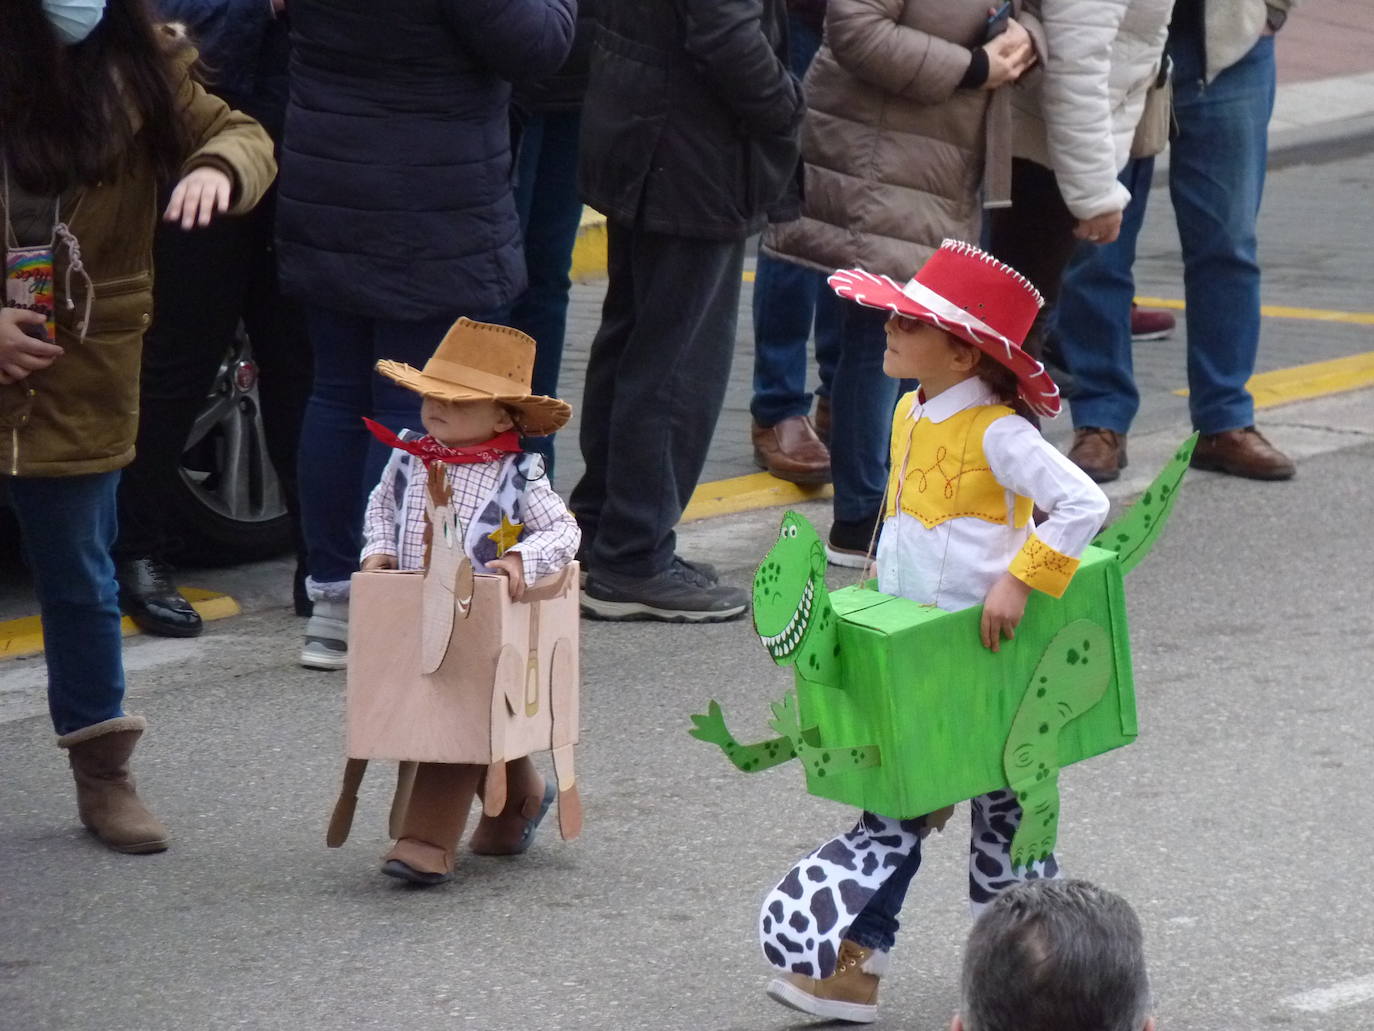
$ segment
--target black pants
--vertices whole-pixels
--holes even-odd
[[[119,537],[114,551],[118,557],[164,556],[178,547],[177,529],[170,518],[166,500],[176,488],[178,463],[197,414],[201,409],[241,318],[245,324],[261,374],[259,390],[269,455],[277,472],[300,546],[296,504],[296,447],[311,378],[311,358],[300,307],[279,294],[272,238],[275,193],[271,193],[249,215],[218,219],[209,226],[188,231],[163,223],[157,230],[154,248],[154,322],[145,337],[141,369],[140,415],[134,463],[124,469],[118,496]]]
[[[730,370],[737,324],[744,242],[694,239],[639,230],[613,221],[608,224],[608,286],[600,327],[591,348],[581,412],[580,442],[586,471],[571,495],[571,506],[584,532],[583,555],[590,567],[636,577],[651,576],[670,567],[675,547],[674,529],[699,479],[723,402]]]
[[[986,241],[989,252],[1025,276],[1043,295],[1046,303],[1037,316],[1024,344],[1024,350],[1039,360],[1043,356],[1045,323],[1058,298],[1061,279],[1078,241],[1072,234],[1077,221],[1064,203],[1053,171],[1035,162],[1017,158],[1012,165],[1012,207],[988,211]]]

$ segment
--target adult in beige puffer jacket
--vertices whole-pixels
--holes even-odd
[[[807,110],[803,130],[804,187],[801,219],[771,226],[763,238],[766,253],[825,271],[855,266],[905,282],[947,236],[977,241],[981,218],[980,185],[986,177],[993,193],[1005,190],[1010,137],[1008,97],[998,87],[1021,76],[1044,50],[1038,22],[1019,11],[1004,34],[987,41],[988,0],[829,0],[824,41],[805,79]],[[833,562],[861,565],[872,536],[886,479],[887,437],[898,384],[882,375],[883,313],[846,304],[841,347],[832,382],[831,454],[835,501],[828,553]]]

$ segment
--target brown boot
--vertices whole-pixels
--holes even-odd
[[[1067,457],[1097,483],[1106,483],[1118,479],[1120,471],[1127,466],[1126,435],[1100,427],[1085,426],[1075,429],[1074,441]]]
[[[424,762],[418,765],[403,816],[400,821],[398,840],[383,858],[382,873],[420,885],[435,885],[451,880],[457,844],[466,822],[484,767],[479,765]]]
[[[507,789],[507,802],[502,812],[494,817],[483,815],[470,841],[471,851],[483,855],[520,855],[530,847],[535,831],[547,812],[557,794],[555,784],[544,782],[529,757],[506,763]]]
[[[817,436],[809,417],[802,415],[787,418],[767,428],[753,422],[751,433],[756,463],[777,478],[797,484],[822,484],[830,481],[830,452]]]
[[[841,941],[834,974],[824,979],[817,979],[798,974],[788,973],[772,981],[767,988],[768,995],[776,1001],[793,1009],[827,1019],[858,1023],[873,1023],[877,1017],[877,998],[880,978],[886,971],[888,954],[861,947],[846,939]]]
[[[168,848],[167,831],[138,797],[134,780],[129,770],[129,760],[147,724],[141,716],[120,716],[59,737],[57,746],[67,749],[76,786],[79,814],[82,824],[110,849],[121,853],[138,854],[159,852]]]
[[[1294,462],[1273,446],[1253,425],[1216,434],[1200,435],[1190,462],[1193,467],[1259,480],[1285,480],[1293,477],[1296,471]]]

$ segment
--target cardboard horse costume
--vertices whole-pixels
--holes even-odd
[[[539,457],[519,454],[509,417],[503,431],[489,441],[459,445],[441,439],[454,418],[427,401],[421,417],[436,436],[400,437],[373,428],[398,450],[369,502],[368,553],[402,568],[366,570],[353,575],[350,599],[346,782],[330,826],[328,844],[338,847],[347,837],[363,772],[370,759],[398,760],[402,764],[391,827],[398,844],[383,871],[422,883],[440,883],[452,868],[452,852],[479,780],[485,816],[494,819],[530,800],[507,792],[506,764],[539,751],[552,751],[562,837],[576,838],[582,822],[572,754],[578,737],[579,627],[576,525],[543,477]],[[525,433],[548,433],[566,421],[569,409],[561,402],[527,393],[534,342],[516,331],[461,319],[423,370],[382,362],[379,371],[445,405],[465,405],[479,426],[501,419],[502,409],[521,419]],[[505,576],[487,572],[511,553],[523,559],[517,567],[536,580],[518,592]],[[547,785],[541,808],[517,814],[527,826],[524,838],[499,854],[522,850],[555,792]],[[404,844],[406,869],[395,874],[390,869]]]
[[[868,584],[827,592],[825,549],[809,522],[793,512],[783,518],[780,535],[754,577],[754,621],[759,637],[776,664],[794,667],[796,688],[772,706],[774,739],[743,745],[729,733],[717,702],[693,719],[692,736],[719,746],[738,769],[751,773],[800,758],[809,793],[889,816],[831,840],[800,861],[765,900],[760,929],[765,956],[780,969],[826,978],[833,970],[840,939],[881,882],[889,854],[905,854],[913,830],[897,821],[923,816],[997,789],[1013,789],[1025,814],[1012,842],[1012,861],[1021,868],[1051,853],[1056,842],[1059,814],[1058,769],[1132,742],[1138,731],[1122,578],[1143,558],[1163,527],[1189,463],[1195,437],[1184,444],[1138,503],[1095,539],[1061,599],[1034,593],[1015,637],[994,654],[979,645],[980,606],[949,612],[879,593]]]

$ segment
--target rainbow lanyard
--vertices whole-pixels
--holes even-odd
[[[71,299],[71,275],[77,272],[85,282],[86,290],[85,313],[78,326],[81,339],[85,339],[93,298],[93,286],[81,260],[79,243],[61,217],[61,197],[54,198],[52,231],[46,244],[20,247],[13,223],[10,196],[8,162],[0,154],[0,163],[3,167],[3,202],[5,210],[5,286],[2,306],[38,312],[44,316],[48,341],[56,341],[55,250],[59,238],[69,251],[66,291],[68,309],[75,307]]]

